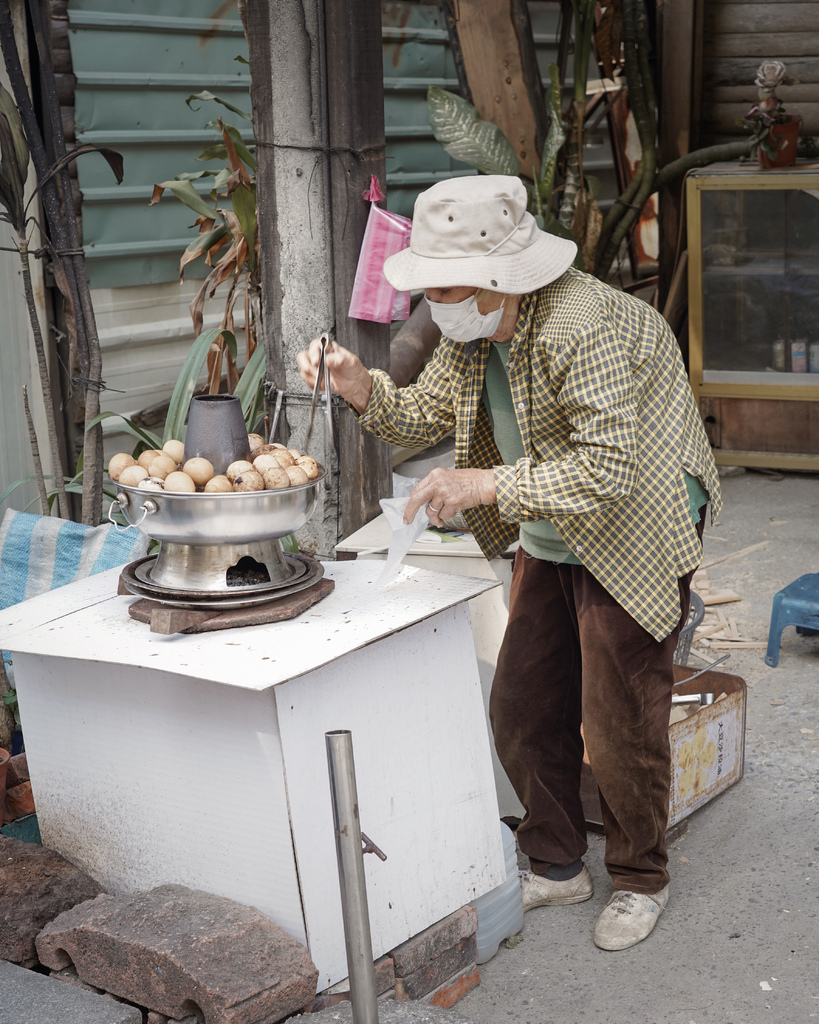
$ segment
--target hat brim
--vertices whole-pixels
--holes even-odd
[[[534,242],[525,249],[512,254],[448,258],[424,257],[413,252],[411,246],[387,258],[384,264],[384,273],[391,286],[399,291],[452,287],[475,287],[510,294],[521,294],[535,290],[559,278],[573,263],[577,250],[576,242],[541,231]]]

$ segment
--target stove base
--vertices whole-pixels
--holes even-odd
[[[329,595],[334,588],[334,580],[322,578],[309,588],[277,598],[266,603],[225,610],[215,608],[209,610],[173,607],[151,599],[140,599],[129,607],[129,615],[137,621],[149,624],[151,632],[167,635],[179,633],[190,634],[284,621],[296,617]]]

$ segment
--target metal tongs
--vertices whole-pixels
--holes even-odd
[[[326,362],[326,351],[333,345],[328,333],[324,332],[320,338],[320,354],[312,393],[310,414],[306,436],[306,441],[310,439],[317,404],[319,400],[319,389],[322,378],[324,391],[321,400],[324,404],[325,422],[325,444],[334,445],[332,414],[332,400],[329,369]]]

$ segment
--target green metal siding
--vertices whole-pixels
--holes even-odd
[[[190,238],[194,214],[167,193],[158,207],[147,207],[153,185],[181,173],[220,165],[196,163],[197,154],[219,138],[204,125],[220,114],[249,138],[250,124],[211,101],[192,111],[184,102],[189,95],[206,89],[249,111],[249,68],[235,59],[248,53],[238,14],[231,0],[194,3],[189,0],[69,0],[70,44],[76,80],[75,117],[77,141],[109,146],[124,153],[125,181],[117,187],[103,159],[84,156],[77,165],[83,200],[83,232],[91,287],[148,284],[175,280],[180,256]],[[452,174],[475,173],[470,166],[452,160],[435,140],[427,120],[426,91],[430,83],[457,92],[458,84],[444,20],[436,3],[382,3],[388,208],[410,216],[417,193]],[[556,60],[559,2],[532,2],[530,7],[540,67],[546,77],[549,62]],[[616,195],[607,132],[588,137],[584,167],[601,178],[604,200]],[[212,179],[203,179],[195,186],[206,193]],[[186,269],[188,277],[197,274],[195,265]]]

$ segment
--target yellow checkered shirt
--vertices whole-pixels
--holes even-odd
[[[481,396],[491,343],[486,340],[465,344],[443,337],[416,384],[399,390],[384,371],[372,370],[373,393],[360,423],[391,444],[422,448],[432,446],[455,429],[457,467],[494,468],[498,503],[463,512],[486,557],[498,556],[517,536],[519,523],[549,517],[569,547],[623,608],[658,641],[672,632],[681,616],[677,580],[700,564],[702,551],[691,517],[683,470],[699,478],[710,497],[712,517],[722,508],[718,474],[675,337],[661,316],[648,304],[571,268],[560,279],[523,298],[507,359],[511,391],[526,456],[512,465],[502,465]]]

